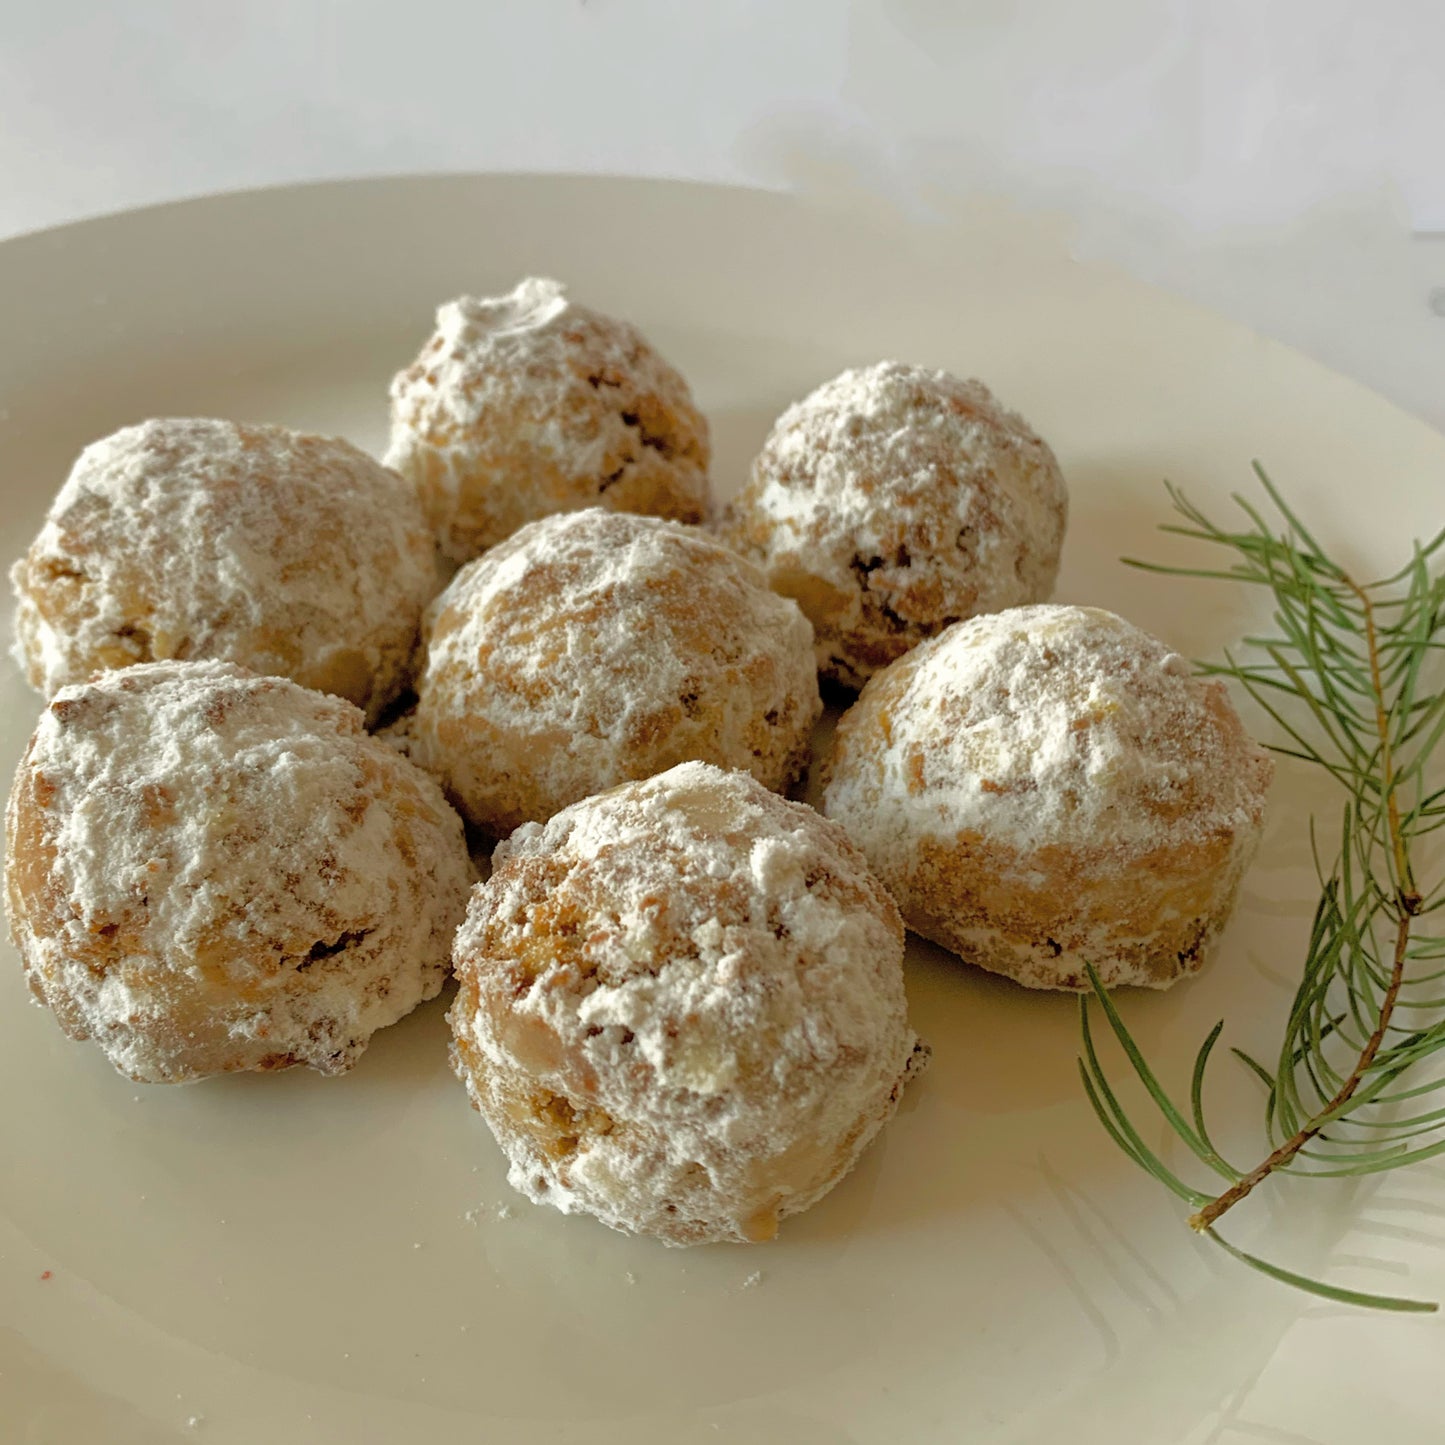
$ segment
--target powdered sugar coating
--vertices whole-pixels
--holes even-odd
[[[756,568],[702,531],[664,520],[591,510],[558,515],[530,524],[462,570],[427,615],[425,663],[408,745],[412,757],[438,774],[466,817],[496,836],[627,779],[646,777],[691,757],[748,770],[770,788],[784,788],[803,771],[820,705],[808,623],[794,603],[771,592]]]
[[[398,374],[391,385],[392,431],[386,461],[413,482],[436,530],[443,553],[457,564],[476,556],[529,521],[551,513],[597,505],[693,523],[708,514],[708,429],[682,376],[629,324],[571,302],[559,281],[530,277],[501,297],[461,297],[438,308],[436,332],[413,365]]]
[[[460,991],[449,1015],[456,1041],[454,1064],[510,1162],[509,1182],[535,1201],[593,1214],[614,1228],[682,1244],[771,1238],[779,1219],[808,1207],[842,1177],[895,1108],[902,1085],[926,1056],[907,1021],[902,971],[903,932],[895,906],[843,831],[805,806],[780,799],[743,774],[691,762],[570,807],[544,825],[529,824],[498,847],[492,879],[475,890],[454,951]]]
[[[18,599],[16,652],[31,684],[48,697],[98,670],[169,658],[227,660],[345,697],[374,716],[407,684],[422,611],[441,585],[434,545],[416,497],[401,478],[343,440],[210,419],[156,419],[117,432],[85,448],[53,503],[39,536],[10,575]]]
[[[1099,609],[1039,604],[959,623],[874,677],[840,725],[822,809],[845,825],[895,895],[910,926],[967,958],[1034,987],[1082,987],[1084,961],[1092,962],[1106,982],[1166,986],[1199,966],[1229,914],[1240,877],[1257,845],[1273,763],[1245,732],[1222,683],[1198,678],[1183,658],[1120,618]]]
[[[33,989],[73,1039],[92,1038],[122,1073],[139,1081],[180,1082],[214,1073],[305,1065],[332,1074],[351,1068],[375,1030],[395,1022],[440,989],[472,876],[460,822],[429,777],[365,733],[363,715],[349,703],[224,663],[139,664],[60,691],[42,716],[15,778],[7,815],[6,904],[12,932]]]
[[[927,368],[891,361],[844,372],[783,412],[767,439],[741,495],[729,506],[720,527],[729,542],[761,565],[775,589],[798,600],[814,626],[819,670],[847,687],[859,687],[876,670],[959,619],[1048,598],[1057,573],[1068,507],[1063,479],[1051,450],[1018,415],[1003,408],[982,384]]]

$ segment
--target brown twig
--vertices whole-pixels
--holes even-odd
[[[1378,1022],[1353,1069],[1327,1106],[1296,1133],[1233,1185],[1189,1218],[1189,1226],[1200,1233],[1209,1230],[1221,1216],[1243,1199],[1270,1174],[1290,1163],[1300,1150],[1319,1134],[1354,1095],[1372,1064],[1383,1042],[1402,982],[1413,912],[1404,912],[1398,920],[1394,957],[1390,980],[1382,1001]]]
[[[1368,592],[1347,576],[1343,576],[1344,584],[1355,594],[1362,606],[1380,755],[1381,780],[1386,801],[1388,826],[1402,914],[1408,919],[1418,913],[1421,901],[1415,886],[1401,826],[1387,707],[1379,655],[1374,606]]]

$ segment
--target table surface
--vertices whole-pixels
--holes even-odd
[[[1445,428],[1445,184],[1431,142],[1445,131],[1445,90],[1435,78],[1445,43],[1445,8],[1430,0],[1363,8],[1351,0],[1187,0],[952,4],[942,0],[743,0],[682,10],[669,0],[541,0],[523,8],[415,0],[402,15],[375,0],[255,0],[222,16],[182,0],[145,0],[122,8],[75,0],[32,6],[0,0],[0,236],[172,197],[307,179],[406,172],[523,170],[655,175],[844,193],[923,216],[948,210],[979,190],[1001,194],[1071,227],[1074,247],[1291,343]]]

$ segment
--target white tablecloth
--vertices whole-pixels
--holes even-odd
[[[533,170],[638,173],[879,194],[922,215],[982,187],[1071,220],[1078,247],[1297,345],[1445,425],[1445,169],[1438,160],[1445,129],[1445,8],[1435,0],[1270,0],[852,0],[410,0],[253,0],[229,7],[182,0],[0,2],[0,236],[144,202],[288,180],[423,170]]]

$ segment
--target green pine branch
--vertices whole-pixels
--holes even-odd
[[[1266,1154],[1247,1170],[1225,1161],[1211,1141],[1203,1100],[1207,1068],[1225,1024],[1216,1024],[1196,1055],[1186,1113],[1160,1083],[1092,967],[1087,971],[1092,992],[1081,997],[1082,1056],[1079,1061],[1085,1092],[1107,1132],[1126,1155],[1191,1208],[1190,1225],[1240,1261],[1283,1283],[1338,1302],[1392,1310],[1434,1311],[1432,1302],[1360,1293],[1296,1274],[1228,1243],[1215,1227],[1230,1210],[1276,1175],[1327,1178],[1364,1176],[1445,1154],[1445,1105],[1431,1103],[1445,1083],[1424,1066],[1445,1056],[1445,935],[1437,924],[1445,899],[1445,870],[1429,876],[1426,844],[1445,823],[1445,788],[1435,783],[1434,754],[1445,735],[1445,692],[1434,678],[1445,643],[1445,579],[1432,576],[1429,563],[1445,544],[1445,531],[1414,547],[1409,562],[1381,581],[1361,583],[1326,553],[1259,466],[1254,468],[1277,518],[1236,495],[1247,525],[1235,532],[1216,526],[1174,487],[1168,489],[1181,521],[1162,530],[1220,548],[1230,559],[1219,567],[1182,568],[1130,562],[1163,574],[1219,579],[1266,589],[1272,595],[1274,635],[1244,639],[1240,654],[1203,667],[1205,674],[1234,679],[1273,721],[1282,736],[1275,750],[1328,772],[1345,793],[1337,841],[1328,855],[1311,825],[1320,892],[1293,1002],[1273,1065],[1232,1050],[1265,1087]],[[1093,1036],[1090,1007],[1096,1005],[1161,1118],[1198,1164],[1224,1182],[1218,1193],[1194,1187],[1168,1168],[1148,1144],[1108,1079]]]

